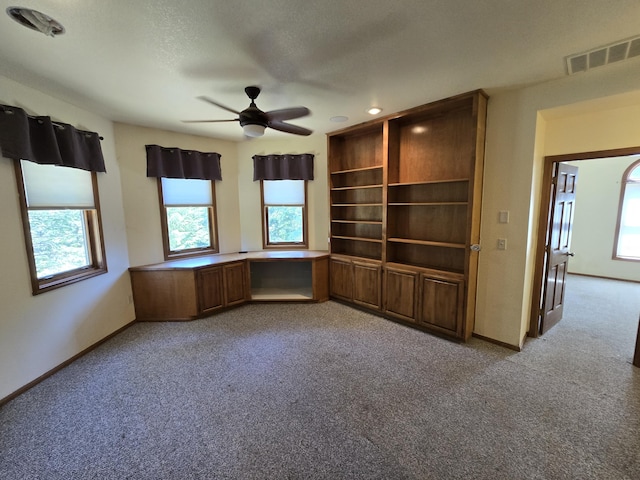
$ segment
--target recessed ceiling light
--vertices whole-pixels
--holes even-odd
[[[372,115],[376,115],[382,112],[382,109],[378,107],[372,107],[368,109],[367,112],[368,113]]]
[[[331,123],[332,122],[338,123],[342,122],[346,122],[348,119],[348,117],[346,116],[334,116],[330,118]]]
[[[52,37],[59,35],[65,32],[65,28],[57,21],[49,16],[38,11],[23,7],[9,7],[5,10],[9,16],[17,22],[26,27],[35,30]]]

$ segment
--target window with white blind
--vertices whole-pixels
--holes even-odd
[[[160,201],[164,251],[166,259],[179,256],[196,255],[218,253],[217,232],[215,204],[215,185],[213,181],[209,180],[174,178],[158,178],[159,193]]]
[[[99,203],[96,173],[70,167],[38,164],[28,161],[16,161],[16,174],[20,195],[24,230],[31,276],[33,293],[37,294],[107,272],[99,208]]]
[[[307,217],[306,192],[307,186],[305,180],[261,180],[261,192],[263,216],[263,248],[281,247],[292,248],[308,248],[307,231]]]
[[[614,259],[640,261],[640,161],[635,161],[625,172],[622,179],[622,187],[617,226],[614,256]]]

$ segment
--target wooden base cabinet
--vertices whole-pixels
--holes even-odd
[[[133,267],[129,269],[131,278],[136,319],[142,321],[170,321],[191,320],[212,314],[219,310],[254,301],[292,301],[319,302],[329,300],[329,254],[325,251],[262,251],[237,254],[222,254],[166,261],[156,264]]]
[[[349,301],[353,299],[353,266],[351,261],[332,258],[330,260],[330,296]]]
[[[461,276],[436,274],[391,267],[386,267],[384,273],[385,277],[384,288],[384,313],[389,316],[414,323],[433,331],[460,338],[463,332],[464,322],[464,281]]]
[[[417,302],[418,274],[415,272],[386,267],[385,272],[384,297],[385,295],[384,312],[389,315],[407,321],[415,322],[417,319]]]
[[[331,295],[337,298],[349,301],[373,309],[377,310],[381,309],[381,265],[372,261],[344,260],[336,258],[331,258],[330,269],[330,289]]]
[[[246,266],[245,262],[237,262],[224,265],[206,268],[196,271],[196,280],[198,291],[199,314],[207,314],[218,309],[243,303],[247,301],[246,275],[247,277]]]
[[[464,280],[424,274],[420,274],[420,294],[418,323],[440,333],[461,337],[463,332]]]

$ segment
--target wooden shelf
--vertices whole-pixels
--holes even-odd
[[[468,202],[394,202],[390,202],[387,206],[445,206],[449,205],[454,206],[464,206],[468,205]]]
[[[313,292],[311,288],[296,288],[291,287],[287,288],[253,288],[251,291],[251,300],[256,301],[308,301],[313,299]]]
[[[450,248],[465,249],[467,245],[458,243],[442,242],[432,241],[401,238],[394,237],[392,238],[387,238],[388,242],[400,243],[416,245],[420,245],[440,247]]]
[[[360,241],[376,243],[382,243],[382,239],[377,239],[361,237],[358,237],[340,236],[335,235],[331,237],[334,239],[348,240],[355,241]]]
[[[382,221],[373,221],[353,220],[332,219],[331,222],[334,223],[355,224],[377,225],[382,225]]]
[[[381,166],[375,165],[377,166],[371,166],[359,168],[351,169],[340,170],[331,172],[331,175],[338,175],[352,173],[360,172],[364,172],[374,170],[382,170],[383,166],[379,165]]]
[[[384,205],[381,203],[334,203],[333,202],[332,207],[381,207]]]
[[[470,180],[467,178],[462,178],[458,179],[449,179],[435,180],[415,182],[388,183],[388,187],[392,188],[395,187],[412,186],[425,185],[429,185],[445,183],[450,183],[467,182]]]
[[[381,188],[384,186],[381,184],[374,184],[370,185],[353,186],[345,187],[336,187],[329,189],[333,192],[334,191],[342,191],[357,190],[364,189],[377,188]]]

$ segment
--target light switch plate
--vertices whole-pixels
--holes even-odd
[[[503,224],[509,223],[509,211],[503,210],[504,211],[499,211],[499,219],[498,217],[499,223],[505,223]]]
[[[507,248],[507,239],[505,238],[499,238],[497,241],[497,249],[500,250],[506,250]]]

